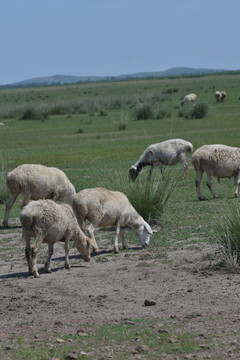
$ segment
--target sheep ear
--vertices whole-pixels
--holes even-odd
[[[147,222],[145,222],[145,226],[147,230],[150,234],[153,234],[153,232],[150,226]]]
[[[87,242],[93,247],[95,248],[96,246],[96,244],[91,238],[87,237],[86,238]]]

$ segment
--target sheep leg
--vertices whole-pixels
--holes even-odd
[[[65,269],[70,269],[71,267],[69,261],[69,242],[71,238],[71,235],[70,235],[66,237],[65,242]]]
[[[50,264],[51,258],[53,254],[54,249],[53,244],[48,244],[48,255],[47,259],[45,263],[45,272],[47,273],[51,273],[51,269]]]
[[[28,192],[22,192],[23,198],[22,205],[21,203],[21,208],[22,208],[28,204],[31,198],[31,194]]]
[[[152,174],[154,166],[152,165],[151,167],[147,181],[150,181],[151,179]]]
[[[31,248],[30,269],[30,273],[32,273],[35,278],[41,277],[39,275],[36,262],[37,262],[37,255],[39,251],[39,248],[43,240],[43,238],[42,236],[38,236],[35,242]]]
[[[215,192],[212,185],[212,177],[213,177],[212,173],[209,173],[208,171],[207,176],[207,185],[214,198],[218,198],[218,196]]]
[[[94,234],[94,231],[97,226],[95,226],[92,224],[91,223],[87,230],[87,235],[91,238],[95,245],[93,247],[93,251],[95,255],[96,253],[96,256],[99,252],[99,249],[96,242]]]
[[[198,197],[199,200],[204,200],[204,198],[201,193],[200,186],[201,181],[203,173],[204,172],[198,169],[195,169],[197,173],[197,177],[195,181],[195,184]]]
[[[11,192],[10,197],[6,204],[4,218],[3,223],[3,227],[6,228],[8,227],[8,218],[10,210],[14,203],[18,195],[19,194],[12,194]]]
[[[114,253],[119,253],[118,240],[118,239],[120,232],[120,224],[118,223],[117,222],[115,234],[114,247]]]
[[[159,165],[159,167],[162,177],[163,181],[165,179],[164,168],[162,165]]]
[[[184,172],[184,179],[186,179],[188,175],[188,167],[185,154],[181,154],[180,157],[180,162],[183,166]]]
[[[234,195],[236,199],[239,195],[239,191],[240,177],[240,172],[238,172],[238,174],[234,179],[235,187],[235,191]]]
[[[127,244],[124,236],[124,232],[123,229],[120,229],[120,235],[122,242],[123,249],[128,249],[128,245]]]
[[[25,253],[27,261],[30,274],[33,275],[31,264],[31,257],[32,259],[31,252],[30,241],[30,237],[29,233],[25,230],[23,228],[22,233],[22,240],[25,241]]]

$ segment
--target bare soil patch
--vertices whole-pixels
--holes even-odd
[[[35,333],[36,338],[47,339],[58,334],[74,334],[87,324],[100,324],[120,321],[124,319],[153,318],[179,323],[186,319],[186,331],[196,332],[203,342],[203,351],[186,357],[197,359],[240,359],[239,331],[240,327],[240,274],[220,270],[207,270],[201,259],[204,251],[209,252],[209,247],[200,252],[199,247],[193,249],[185,244],[181,250],[167,250],[168,261],[164,261],[153,259],[147,249],[143,249],[136,245],[133,250],[121,252],[116,255],[112,253],[112,246],[108,246],[104,230],[98,233],[99,240],[100,254],[96,257],[92,257],[89,263],[84,262],[75,249],[71,249],[70,263],[72,267],[69,271],[64,269],[64,252],[62,244],[56,244],[52,262],[52,274],[45,274],[42,267],[47,253],[47,246],[43,244],[38,261],[41,277],[36,279],[29,275],[24,252],[25,245],[21,242],[21,230],[17,223],[16,228],[2,234],[0,239],[8,239],[0,253],[1,258],[0,267],[0,344],[12,348],[13,334],[23,336],[26,344]],[[155,306],[144,306],[145,300],[153,301]],[[166,355],[166,359],[179,359],[181,357]],[[214,344],[214,350],[209,351],[209,344]],[[147,355],[138,357],[146,360]],[[96,353],[93,358],[100,359]]]

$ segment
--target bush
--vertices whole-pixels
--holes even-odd
[[[208,112],[208,105],[205,103],[196,103],[196,104],[193,108],[191,112],[191,118],[194,119],[198,119],[206,117]]]
[[[29,108],[24,109],[23,114],[20,116],[19,120],[32,120],[37,119],[37,113],[33,107],[27,107]]]
[[[146,103],[144,104],[139,103],[136,108],[136,119],[139,120],[146,120],[152,118],[153,118],[153,113],[151,107],[151,105]]]
[[[214,242],[218,245],[217,253],[220,258],[227,267],[234,267],[240,264],[240,220],[239,222],[240,215],[240,211],[239,207],[236,203],[232,208],[225,209],[221,217],[213,223],[212,227],[213,229],[213,238]]]
[[[187,119],[198,119],[206,117],[208,112],[208,104],[204,103],[197,103],[194,105],[190,104],[183,105],[185,106],[183,108],[179,110],[178,115],[178,117],[183,117]]]
[[[171,117],[171,113],[168,111],[167,107],[160,107],[156,113],[156,116],[155,116],[157,120],[163,119],[163,118],[167,117],[167,118]]]

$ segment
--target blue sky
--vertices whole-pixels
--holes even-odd
[[[239,23],[240,9],[240,0],[121,0],[0,0],[0,44],[1,48],[0,65],[0,84],[7,84],[35,77],[48,76],[58,74],[83,76],[92,75],[104,76],[108,75],[113,76],[140,72],[159,71],[181,66],[197,68],[232,69],[240,69]]]

